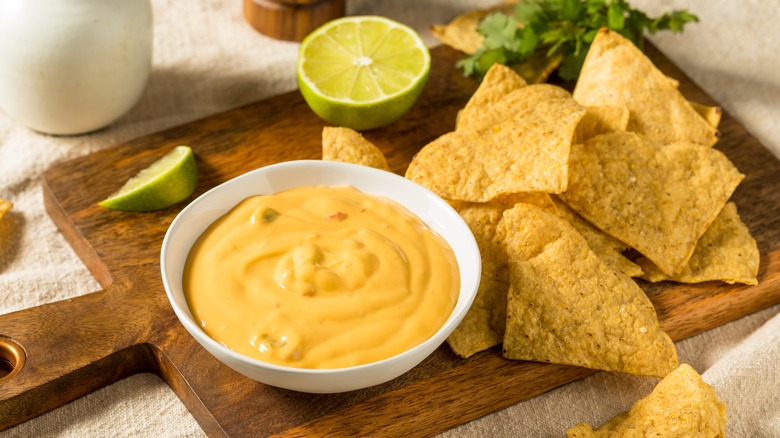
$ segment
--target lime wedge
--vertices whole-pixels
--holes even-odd
[[[164,156],[131,178],[115,193],[98,204],[109,209],[128,211],[141,212],[161,209],[177,203],[189,197],[194,191],[197,184],[198,175],[195,159],[190,147],[186,146],[177,146]]]
[[[430,67],[430,53],[419,35],[409,27],[386,18],[374,16],[352,16],[330,21],[309,34],[302,42],[299,50],[297,70],[299,88],[308,105],[319,117],[332,124],[351,128],[355,130],[365,130],[387,125],[398,119],[411,108],[426,84]]]

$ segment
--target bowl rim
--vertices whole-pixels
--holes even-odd
[[[430,190],[406,178],[391,172],[351,163],[319,160],[290,160],[263,166],[244,173],[212,187],[192,201],[180,211],[168,227],[160,249],[160,262],[162,279],[167,298],[179,321],[190,335],[213,355],[212,348],[236,362],[277,372],[292,372],[307,375],[330,376],[373,368],[430,347],[432,340],[439,338],[445,330],[452,331],[460,322],[473,304],[481,278],[481,256],[476,240],[467,224],[452,206]],[[278,365],[250,357],[237,352],[223,345],[204,332],[191,315],[189,308],[184,309],[179,306],[168,274],[169,262],[166,257],[178,230],[192,212],[222,192],[244,180],[256,178],[275,172],[287,172],[304,170],[311,167],[331,167],[335,170],[351,175],[386,178],[425,194],[435,204],[437,209],[443,209],[447,215],[452,216],[456,223],[466,231],[461,237],[471,249],[465,253],[475,273],[474,278],[469,284],[464,284],[462,261],[456,256],[460,278],[460,288],[455,306],[442,326],[426,340],[409,349],[390,357],[369,363],[339,368],[304,368]],[[411,212],[437,233],[441,234],[402,201],[390,198],[383,194],[372,193],[358,189],[370,195],[384,197],[398,203]],[[238,203],[236,202],[216,215],[207,226]],[[285,188],[267,193],[257,190],[257,195],[277,193]],[[446,340],[446,336],[441,341],[437,341],[433,349],[437,348]],[[308,186],[313,184],[295,184],[288,188]],[[460,301],[465,295],[466,301],[461,308]],[[338,186],[333,183],[323,183],[319,185]],[[453,243],[446,241],[452,249]],[[201,235],[202,229],[194,239]]]

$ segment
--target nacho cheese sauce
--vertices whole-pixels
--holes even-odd
[[[185,296],[194,318],[209,336],[238,353],[273,364],[305,368],[339,368],[369,363],[394,356],[423,342],[437,332],[448,318],[457,301],[459,290],[459,274],[454,254],[444,240],[408,211],[389,200],[365,194],[351,187],[304,187],[275,194],[247,198],[209,227],[199,238],[188,255],[183,278]]]

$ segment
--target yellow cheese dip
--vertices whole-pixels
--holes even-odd
[[[339,368],[369,363],[394,356],[427,340],[444,324],[457,302],[459,290],[459,273],[454,254],[444,240],[403,207],[389,200],[365,194],[352,187],[304,187],[275,194],[247,198],[209,227],[199,238],[188,255],[183,278],[184,292],[193,316],[209,336],[234,351],[273,364],[305,368]]]

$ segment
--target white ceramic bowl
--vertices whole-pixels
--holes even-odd
[[[462,218],[443,200],[428,190],[396,174],[367,167],[337,162],[305,160],[279,163],[258,169],[237,177],[206,192],[181,211],[169,228],[162,244],[161,255],[162,278],[167,295],[177,316],[188,332],[207,350],[218,359],[236,371],[250,378],[270,385],[304,392],[329,393],[349,391],[380,384],[399,376],[418,364],[444,342],[466,314],[474,299],[480,281],[481,261],[476,241]],[[314,185],[350,185],[366,193],[382,196],[399,203],[415,214],[447,241],[455,253],[460,273],[460,291],[457,303],[449,318],[436,334],[421,344],[394,357],[364,365],[334,369],[306,369],[278,366],[247,357],[225,347],[208,336],[198,325],[192,316],[183,293],[182,280],[185,261],[192,245],[209,225],[245,198],[253,195],[274,193],[293,188]]]

